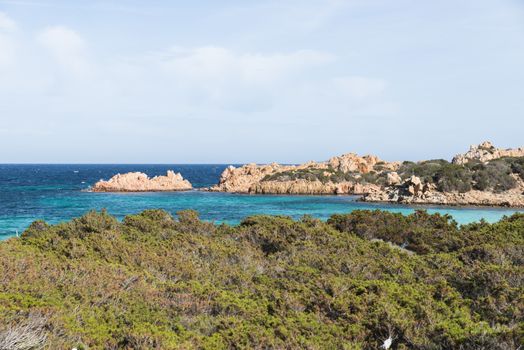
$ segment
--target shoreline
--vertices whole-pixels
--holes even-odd
[[[254,215],[264,215],[289,216],[297,219],[304,215],[309,215],[322,221],[331,215],[336,214],[350,213],[356,210],[376,210],[401,213],[405,215],[418,210],[451,215],[460,225],[478,222],[483,219],[489,222],[494,222],[504,216],[509,216],[515,213],[524,213],[524,208],[520,207],[489,206],[483,205],[460,205],[421,203],[408,203],[369,201],[361,201],[360,196],[344,194],[320,195],[295,194],[291,195],[273,194],[260,195],[243,193],[219,192],[210,192],[200,194],[199,188],[187,191],[176,191],[181,193],[168,192],[163,195],[158,192],[147,194],[149,192],[122,192],[118,193],[110,192],[105,192],[106,196],[98,196],[99,192],[91,192],[96,201],[102,204],[97,209],[106,208],[111,214],[124,217],[132,212],[153,208],[160,208],[175,213],[179,210],[191,208],[195,209],[202,213],[204,221],[237,225],[239,216],[228,214],[229,205],[255,206],[260,209],[247,209],[242,218]],[[95,208],[91,206],[85,206],[85,210],[78,211],[73,215],[57,215],[50,213],[22,219],[14,217],[7,221],[0,229],[0,241],[16,236],[15,231],[24,232],[32,222],[40,220],[55,224],[69,220]],[[129,210],[113,206],[108,203],[126,201],[126,197],[133,202],[139,202],[146,201],[144,205],[132,205]],[[208,206],[197,204],[209,201],[218,205],[215,209],[210,211]],[[284,207],[275,209],[271,203],[280,202],[290,203]],[[333,205],[332,209],[324,209],[324,205],[329,206]],[[155,205],[147,205],[150,201]],[[180,206],[172,203],[182,203]],[[207,198],[198,199],[203,196]]]
[[[491,211],[498,212],[513,211],[506,215],[512,215],[516,213],[520,213],[524,214],[524,207],[505,207],[501,206],[467,205],[436,204],[426,203],[395,203],[380,201],[362,201],[357,198],[347,202],[366,205],[370,207],[356,207],[349,211],[335,211],[331,213],[326,217],[313,217],[321,221],[327,220],[330,216],[340,214],[348,214],[354,211],[363,211],[367,210],[385,212],[401,213],[405,215],[411,214],[397,211],[403,209],[415,211],[419,210],[426,211],[435,211],[443,215],[440,211],[444,210],[463,211]],[[341,198],[358,197],[353,195],[309,195],[305,194],[289,195],[274,194],[262,195],[241,193],[219,192],[214,193],[218,195],[226,195],[248,197],[327,197]],[[74,217],[64,218],[57,221],[53,219],[46,219],[41,217],[31,219],[31,223],[42,220],[51,225],[55,225],[72,220]],[[201,221],[212,223],[226,223],[235,227],[239,223],[231,223],[226,218],[216,219],[208,219],[202,218]],[[269,214],[255,214],[247,215],[241,218],[246,218],[252,216],[272,216],[270,217],[288,216],[292,217],[294,215],[273,213]],[[0,232],[0,242],[12,237],[16,237],[16,233],[4,233]],[[140,210],[163,210],[168,211],[170,209],[159,207],[147,208]],[[96,211],[99,209],[87,209],[77,216],[81,216],[92,211]],[[133,215],[132,212],[127,214],[122,214],[122,219],[129,215]],[[18,230],[20,235],[28,228]],[[188,207],[178,210],[195,210]],[[199,192],[197,189],[183,192]],[[459,223],[459,225],[467,224],[469,223]],[[492,223],[501,219],[494,221],[488,221]],[[163,191],[158,191],[154,193],[159,193]],[[135,192],[141,194],[145,192]],[[119,194],[115,192],[108,193]],[[303,215],[312,215],[304,213]],[[118,216],[118,214],[110,214],[113,215]],[[121,194],[128,194],[124,192]]]
[[[409,203],[396,201],[378,200],[363,200],[363,196],[357,201],[364,203],[376,203],[396,205],[403,205],[411,207],[420,205],[421,206],[432,206],[442,208],[448,207],[453,208],[474,208],[509,209],[515,209],[524,210],[524,206],[504,205],[485,204],[481,203],[473,204],[451,203],[447,203],[433,202],[429,201],[427,202],[423,202]]]
[[[120,193],[125,194],[164,193],[188,193],[195,192],[225,194],[251,196],[269,197],[273,196],[296,197],[355,197],[355,202],[366,203],[389,204],[393,206],[415,207],[420,206],[424,207],[428,206],[432,206],[436,208],[468,208],[519,209],[524,210],[524,205],[504,205],[477,203],[445,203],[433,201],[421,202],[405,202],[390,200],[381,200],[365,199],[367,193],[363,194],[337,193],[330,194],[308,193],[259,193],[237,192],[210,190],[210,187],[202,187],[200,188],[194,188],[186,190],[142,190],[132,191],[128,190],[112,191],[94,191],[91,189],[85,189],[81,192],[108,194],[106,193],[118,194]]]

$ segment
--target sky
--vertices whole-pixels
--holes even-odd
[[[345,153],[375,154],[386,160],[447,158],[487,139],[504,148],[524,146],[524,0],[447,0],[431,1],[409,0],[328,0],[116,1],[0,0],[0,163],[220,163],[273,162],[293,163],[324,159]]]

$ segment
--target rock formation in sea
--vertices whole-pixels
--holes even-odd
[[[107,181],[100,180],[92,187],[92,191],[97,192],[143,192],[166,191],[179,191],[192,189],[191,183],[183,178],[181,174],[168,170],[166,176],[156,176],[150,179],[146,174],[139,172],[133,172],[122,174],[117,174]]]
[[[275,163],[263,165],[249,164],[237,168],[230,165],[222,174],[218,184],[209,189],[213,191],[259,194],[348,194],[362,195],[362,201],[419,204],[470,205],[483,205],[524,207],[524,148],[510,149],[496,149],[491,142],[485,142],[471,147],[468,152],[455,156],[451,162],[441,159],[416,162],[386,162],[373,155],[361,156],[351,153],[329,159],[323,162],[310,162],[299,165],[283,165]]]

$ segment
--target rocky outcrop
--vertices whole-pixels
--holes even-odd
[[[374,171],[382,172],[388,170],[395,170],[400,166],[400,162],[384,162],[375,156],[369,155],[361,157],[354,153],[349,153],[337,157],[333,157],[325,162],[316,162],[312,161],[298,165],[283,165],[275,163],[263,165],[257,165],[253,163],[237,168],[230,166],[222,173],[218,184],[210,188],[210,191],[244,193],[283,194],[362,194],[380,187],[373,185],[363,185],[345,180],[340,182],[299,179],[273,181],[267,178],[271,176],[290,174],[297,172],[316,172],[327,178],[335,174],[345,174],[349,173],[364,174]]]
[[[492,143],[488,141],[486,141],[478,145],[471,145],[469,150],[466,153],[457,155],[453,158],[452,163],[462,165],[472,161],[487,162],[487,161],[504,157],[524,157],[524,147],[513,149],[501,149],[494,147]]]
[[[473,190],[461,193],[459,192],[443,192],[437,191],[434,184],[427,183],[423,184],[419,177],[413,176],[400,185],[394,186],[389,186],[376,191],[370,192],[364,195],[360,200],[370,202],[384,202],[410,204],[424,204],[447,205],[459,206],[464,205],[487,206],[524,207],[524,181],[518,180],[518,186],[510,190],[498,193],[483,191]]]
[[[183,178],[181,174],[168,170],[166,176],[157,176],[150,179],[146,174],[138,172],[133,172],[122,174],[117,174],[107,181],[100,180],[92,188],[92,192],[143,192],[166,191],[179,191],[192,189],[191,183]]]
[[[327,162],[327,165],[336,170],[344,173],[351,172],[367,173],[373,170],[375,165],[382,162],[383,164],[387,164],[379,159],[379,158],[373,155],[368,155],[361,157],[354,153],[349,153],[337,157],[333,157]],[[326,163],[321,163],[318,165],[325,165]],[[394,165],[391,166],[394,168]]]
[[[210,191],[225,192],[250,193],[250,189],[266,176],[279,171],[284,171],[290,167],[286,166],[282,166],[275,163],[267,165],[258,165],[251,163],[238,168],[230,166],[223,171],[220,178],[219,183],[211,188]]]

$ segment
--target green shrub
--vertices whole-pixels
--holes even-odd
[[[307,168],[305,169],[301,169],[285,171],[277,172],[273,174],[267,175],[260,181],[279,181],[281,182],[298,180],[319,181],[323,183],[327,183],[330,179],[334,170],[330,169]],[[328,173],[329,175],[324,174]]]
[[[453,164],[446,164],[441,167],[437,170],[433,176],[433,180],[436,184],[439,191],[446,192],[456,191],[461,192],[466,192],[472,189],[472,176],[470,171],[466,168],[462,166]]]
[[[340,231],[353,233],[365,239],[380,239],[390,242],[414,252],[422,254],[441,252],[455,251],[469,242],[469,237],[459,236],[456,222],[452,221],[448,215],[442,216],[438,214],[430,215],[423,211],[418,211],[413,214],[406,216],[399,213],[394,213],[383,211],[365,211],[355,211],[349,214],[333,215],[327,223]]]
[[[488,163],[475,165],[472,168],[474,172],[472,177],[474,182],[474,188],[482,191],[487,190],[495,192],[500,192],[508,190],[516,186],[516,180],[509,174],[512,174],[512,164],[504,160],[496,160]]]
[[[179,211],[176,219],[162,210],[148,210],[136,215],[129,215],[120,223],[106,213],[91,212],[80,218],[54,226],[36,221],[19,239],[13,238],[0,244],[0,344],[6,332],[24,324],[31,315],[40,315],[45,322],[39,329],[49,349],[244,349],[377,349],[390,334],[395,334],[393,349],[501,349],[516,348],[523,343],[524,295],[522,272],[524,260],[524,214],[516,214],[493,224],[481,222],[459,227],[450,217],[418,211],[408,216],[379,211],[355,211],[349,214],[333,215],[326,223],[308,216],[296,221],[288,217],[254,216],[245,218],[239,226],[217,225],[200,220],[196,211]]]
[[[511,164],[511,172],[517,174],[523,181],[524,179],[524,157],[519,157],[521,158],[513,158],[510,164]]]

